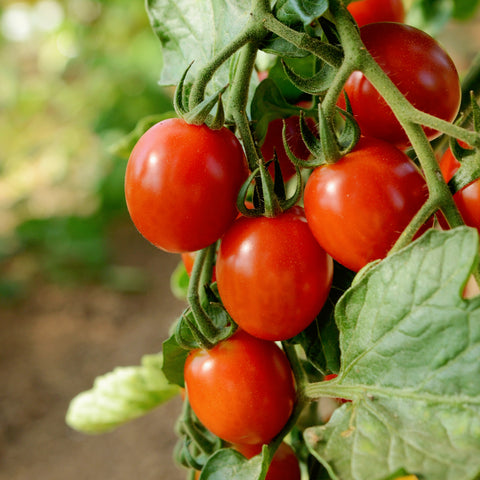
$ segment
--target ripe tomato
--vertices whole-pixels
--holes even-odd
[[[403,3],[403,0],[356,0],[348,5],[348,9],[357,23],[359,27],[370,23],[381,22],[403,22],[405,18],[405,11]]]
[[[461,92],[458,74],[453,61],[434,39],[419,29],[399,23],[381,22],[366,25],[360,29],[362,40],[370,53],[410,103],[419,110],[448,121],[452,121],[458,112],[461,96]],[[401,147],[409,146],[408,137],[390,109],[372,85],[361,72],[355,71],[345,84],[345,90],[351,102],[354,115],[359,125],[363,135],[379,138]],[[440,133],[425,127],[425,132],[430,140],[434,138]],[[338,101],[340,107],[345,109],[345,101],[342,94]]]
[[[310,231],[302,208],[296,206],[274,218],[261,217],[251,218],[244,217],[237,219],[222,239],[218,254],[216,268],[218,289],[225,308],[240,327],[252,335],[269,340],[284,340],[292,337],[299,333],[309,325],[320,311],[329,293],[333,272],[333,261],[318,244]]]
[[[293,374],[285,354],[275,343],[255,338],[240,330],[230,338],[219,343],[210,350],[199,349],[191,351],[185,363],[184,374],[186,388],[192,409],[207,429],[227,442],[239,444],[260,444],[267,443],[282,429],[292,412],[296,395]]]
[[[337,261],[353,271],[357,271],[371,261],[385,257],[401,233],[428,197],[427,185],[421,173],[404,153],[388,143],[375,139],[362,137],[352,152],[340,159],[337,163],[316,168],[310,176],[305,189],[304,200],[306,217],[314,235],[322,247]]]
[[[285,119],[277,118],[269,123],[266,135],[261,148],[262,155],[267,162],[274,158],[274,151],[276,153],[282,173],[283,180],[287,181],[295,175],[295,168],[288,156],[285,150],[282,137],[283,121],[285,121],[286,131],[286,135],[289,147],[296,157],[306,161],[311,154],[302,139],[301,136],[298,116],[293,116]],[[315,123],[313,119],[308,117],[306,121],[311,130],[314,131]],[[269,173],[274,177],[274,164],[269,165]]]
[[[476,228],[480,233],[480,180],[479,178],[456,193],[453,197],[458,209],[462,216],[466,225]],[[444,177],[447,182],[451,179],[460,166],[460,162],[455,158],[450,149],[448,149],[443,156],[440,162],[440,167]]]
[[[212,130],[205,125],[200,126],[190,125],[180,119],[168,119],[156,124],[142,136],[132,151],[127,167],[125,181],[126,201],[130,215],[136,227],[145,238],[158,247],[169,252],[182,252],[202,249],[214,242],[225,232],[237,215],[236,200],[240,188],[248,175],[245,157],[239,141],[228,129]]]
[[[298,460],[291,446],[284,442],[281,442],[273,457],[266,475],[265,480],[300,480],[301,476],[301,472]],[[233,447],[248,459],[249,459],[261,453],[262,445],[234,445]]]

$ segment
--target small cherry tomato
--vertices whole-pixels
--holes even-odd
[[[408,224],[427,199],[428,193],[426,182],[417,168],[404,153],[393,146],[381,140],[362,137],[354,149],[334,164],[321,166],[315,169],[307,182],[304,197],[305,212],[310,227],[315,237],[322,247],[337,261],[353,271],[357,271],[371,261],[384,258]]]
[[[423,31],[400,23],[380,22],[366,25],[360,29],[361,38],[369,52],[392,81],[411,104],[419,110],[447,121],[452,121],[458,112],[461,96],[459,77],[453,61],[435,40]],[[345,90],[351,103],[353,112],[363,135],[382,139],[400,147],[407,147],[410,143],[408,137],[390,108],[372,85],[361,72],[355,71],[345,83]],[[423,128],[429,139],[437,137],[440,133],[429,128]],[[343,93],[339,98],[338,103],[341,108],[346,108]]]
[[[236,201],[239,190],[249,174],[242,146],[234,134],[227,129],[213,130],[204,125],[199,126],[191,125],[180,119],[175,118],[162,121],[153,126],[139,139],[129,158],[125,179],[125,191],[127,206],[133,222],[142,235],[153,244],[166,251],[178,253],[199,250],[213,243],[226,231],[237,215]]]
[[[454,194],[453,198],[458,209],[461,214],[466,225],[476,228],[480,233],[480,179],[479,178]],[[450,149],[448,149],[442,157],[440,164],[441,171],[447,183],[453,176],[460,166],[460,162],[455,158]]]
[[[266,475],[265,480],[301,480],[301,472],[298,460],[291,446],[284,442],[281,442],[273,457]],[[261,453],[262,449],[262,445],[234,445],[233,447],[248,459],[249,459]]]
[[[216,268],[218,290],[224,306],[237,324],[251,335],[268,340],[285,340],[298,334],[312,322],[320,311],[328,296],[333,274],[333,261],[317,243],[309,228],[302,208],[297,206],[290,209],[274,218],[261,217],[251,218],[244,217],[237,219],[222,239],[218,254]]]
[[[260,444],[267,443],[281,431],[292,412],[296,396],[294,379],[290,365],[285,354],[275,343],[255,338],[241,330],[228,339],[221,342],[209,350],[199,349],[191,351],[185,363],[184,374],[186,388],[191,407],[204,426],[217,436],[228,442],[238,444]]]
[[[405,17],[405,11],[403,3],[403,0],[356,0],[349,4],[347,8],[353,16],[359,27],[370,23],[381,22],[396,22],[400,23],[404,21]]]

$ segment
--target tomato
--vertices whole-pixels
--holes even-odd
[[[301,474],[299,463],[294,451],[291,446],[284,442],[281,442],[273,457],[266,475],[265,480],[300,480]],[[248,459],[260,454],[262,449],[262,445],[234,445],[233,447]]]
[[[228,442],[238,444],[259,444],[268,443],[284,426],[292,412],[296,396],[294,379],[290,365],[285,354],[275,343],[255,338],[240,330],[231,337],[219,343],[210,350],[198,349],[190,352],[185,364],[184,375],[186,388],[192,409],[204,426],[217,436]]]
[[[421,173],[404,153],[386,142],[376,139],[362,137],[352,151],[334,164],[317,167],[310,176],[305,189],[304,198],[305,212],[310,227],[319,244],[337,261],[353,271],[357,271],[372,260],[384,258],[399,236],[428,197],[427,185]]]
[[[477,179],[456,193],[453,197],[458,209],[462,216],[466,225],[476,228],[480,233],[480,179]],[[440,167],[444,177],[447,182],[451,179],[460,166],[460,162],[455,158],[450,149],[448,149],[443,156],[440,162]]]
[[[381,22],[366,25],[360,29],[362,40],[370,53],[410,103],[419,110],[448,121],[452,121],[458,112],[461,96],[461,92],[458,74],[453,61],[434,39],[420,30],[413,27],[398,23]],[[353,112],[363,135],[380,138],[401,147],[408,146],[410,142],[405,132],[386,103],[380,96],[377,91],[361,72],[355,71],[345,83],[345,90],[352,105]],[[437,137],[439,133],[429,128],[423,128],[429,139]],[[345,108],[345,101],[342,94],[337,102],[341,108]]]
[[[266,135],[261,147],[261,151],[262,155],[266,161],[273,160],[275,151],[279,162],[282,173],[283,180],[287,181],[295,175],[295,168],[288,156],[284,147],[282,134],[283,126],[283,121],[285,121],[286,131],[286,135],[289,147],[296,157],[302,160],[308,160],[310,153],[301,136],[298,116],[292,116],[285,119],[278,118],[270,122],[268,126]],[[313,133],[315,126],[315,121],[311,118],[306,118],[307,124]],[[269,173],[274,177],[274,164],[269,165]]]
[[[403,3],[403,0],[356,0],[348,5],[347,9],[348,9],[360,27],[369,23],[382,22],[403,22],[405,18],[405,11]]]
[[[283,340],[293,337],[304,329],[313,321],[327,299],[331,284],[333,271],[333,261],[318,244],[310,231],[302,208],[297,206],[290,209],[274,218],[259,217],[253,218],[238,218],[222,239],[218,254],[216,268],[218,290],[224,306],[237,324],[251,335],[268,340]]]
[[[214,242],[226,231],[237,215],[236,200],[240,188],[248,175],[245,157],[240,142],[228,129],[212,130],[205,125],[199,126],[191,125],[180,119],[168,119],[156,124],[142,136],[132,151],[126,170],[125,185],[126,201],[130,215],[136,227],[144,237],[159,248],[171,252],[195,251],[206,247]]]

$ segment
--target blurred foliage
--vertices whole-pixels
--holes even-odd
[[[92,281],[111,281],[110,254],[107,232],[113,221],[126,216],[123,188],[123,180],[126,161],[109,153],[109,147],[134,128],[139,119],[173,109],[170,94],[158,86],[161,63],[161,49],[149,25],[143,2],[126,0],[31,0],[27,2],[4,1],[0,7],[0,108],[2,112],[0,119],[0,260],[0,297],[18,298],[38,273],[50,280],[63,282]],[[132,282],[114,280],[115,287],[131,290],[138,287],[138,278],[129,271]]]

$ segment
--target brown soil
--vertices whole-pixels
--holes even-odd
[[[119,264],[145,268],[152,286],[146,293],[133,295],[119,294],[101,286],[85,286],[78,288],[63,288],[57,285],[37,284],[28,299],[20,305],[2,310],[0,317],[0,391],[0,480],[22,480],[41,479],[56,480],[138,479],[185,479],[185,472],[175,465],[171,457],[176,440],[173,427],[180,408],[180,399],[174,399],[145,416],[110,433],[96,436],[82,435],[66,426],[64,419],[70,399],[79,392],[90,388],[95,377],[122,365],[138,365],[142,354],[158,352],[171,324],[184,308],[184,303],[174,298],[169,289],[169,277],[180,257],[159,251],[144,241],[129,225],[121,235],[116,234]]]

